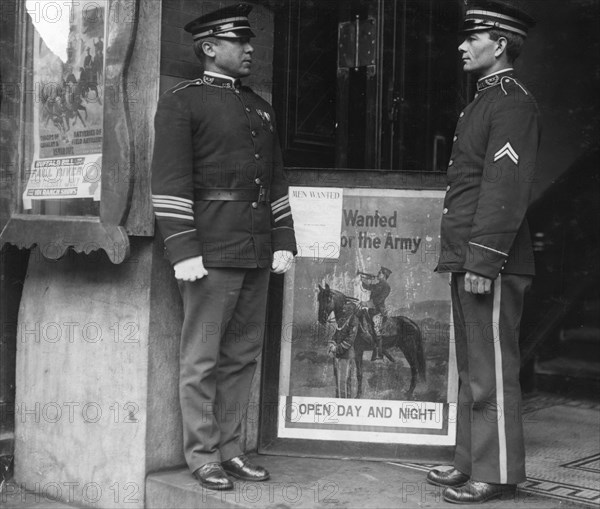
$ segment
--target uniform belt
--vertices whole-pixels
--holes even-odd
[[[260,188],[236,189],[219,188],[197,189],[194,192],[194,197],[195,201],[236,201],[261,202],[268,202],[270,198],[270,190],[261,186]]]

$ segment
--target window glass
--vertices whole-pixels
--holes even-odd
[[[339,0],[292,0],[284,9],[277,22],[277,33],[285,36],[285,43],[275,52],[275,69],[287,69],[280,77],[283,91],[276,100],[279,110],[286,164],[291,167],[378,169],[401,171],[441,171],[445,169],[451,145],[457,112],[463,93],[463,80],[458,57],[458,33],[463,6],[459,0]]]

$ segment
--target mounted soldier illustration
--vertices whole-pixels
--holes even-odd
[[[418,378],[426,381],[426,365],[420,328],[415,322],[404,316],[387,316],[378,339],[375,333],[372,317],[378,315],[374,306],[372,312],[357,299],[345,295],[326,284],[325,287],[318,285],[318,322],[324,325],[328,323],[330,314],[333,313],[337,330],[329,340],[328,355],[333,360],[334,374],[336,385],[336,397],[352,397],[351,392],[352,378],[350,369],[347,370],[345,380],[339,380],[340,360],[347,360],[356,367],[356,398],[362,398],[363,354],[366,351],[379,349],[383,355],[393,363],[396,362],[389,350],[396,347],[402,351],[410,367],[411,373],[410,385],[405,394],[406,399],[412,399]],[[386,275],[384,272],[380,280],[384,283],[377,289],[383,294],[390,272]],[[377,311],[381,312],[381,300]],[[385,302],[386,295],[381,299]]]
[[[372,360],[378,361],[383,360],[384,354],[382,346],[382,334],[387,316],[387,312],[385,302],[391,291],[390,285],[387,281],[392,272],[390,269],[382,266],[376,275],[358,271],[357,273],[361,278],[362,288],[370,292],[370,299],[366,303],[372,334],[376,343]],[[388,359],[393,360],[388,353]]]

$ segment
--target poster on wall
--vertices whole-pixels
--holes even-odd
[[[439,251],[439,227],[444,193],[439,191],[343,189],[338,204],[337,229],[329,228],[331,239],[315,233],[323,246],[333,242],[338,247],[335,256],[315,256],[315,249],[300,251],[293,268],[285,275],[279,388],[278,438],[452,446],[455,439],[455,406],[458,381],[451,329],[450,289],[447,275],[434,273]],[[290,197],[295,222],[302,233],[299,245],[310,243],[310,224],[318,223],[323,210],[331,210],[331,201],[337,197],[329,191],[307,193],[305,188],[290,188]]]
[[[108,0],[53,2],[49,3],[42,0],[27,0],[26,8],[34,28],[33,62],[34,90],[36,98],[33,114],[35,152],[23,197],[24,209],[32,208],[31,200],[73,198],[92,198],[100,201],[100,179],[102,159],[103,127],[103,104],[104,62]]]

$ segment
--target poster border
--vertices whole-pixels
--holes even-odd
[[[287,355],[281,347],[282,339],[282,325],[293,310],[293,292],[285,291],[293,282],[294,270],[283,276],[272,278],[269,291],[268,332],[263,360],[263,375],[261,383],[261,407],[258,446],[259,452],[266,454],[340,458],[352,457],[375,460],[406,460],[428,462],[446,462],[451,460],[454,449],[454,433],[452,429],[444,435],[442,441],[428,445],[424,444],[356,441],[321,439],[291,438],[278,436],[279,422],[279,398],[283,396],[280,387],[280,364],[282,355]],[[393,195],[404,196],[419,192],[431,192],[436,195],[443,196],[444,190],[436,179],[440,176],[432,175],[435,185],[395,188],[372,186],[368,188],[340,186],[340,181],[335,182],[335,187],[342,187],[344,191],[379,195],[388,191]],[[456,361],[453,341],[450,345],[449,372],[456,369]],[[455,387],[451,387],[453,382],[449,379],[448,390],[448,401],[443,405],[446,412],[452,401],[451,391],[457,389],[457,379]],[[429,180],[422,175],[413,175],[423,181]],[[308,188],[311,184],[308,180],[305,184]],[[299,181],[294,185],[303,186]]]

